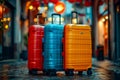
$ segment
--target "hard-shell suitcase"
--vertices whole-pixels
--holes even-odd
[[[56,73],[56,71],[61,70],[63,70],[63,65],[62,50],[62,42],[63,32],[64,26],[61,24],[53,24],[53,22],[52,20],[52,24],[48,24],[45,26],[44,33],[45,33],[44,36],[45,34],[44,39],[44,55],[43,53],[44,57],[44,73],[48,75],[55,75]],[[53,17],[53,16],[58,15],[59,15],[59,17],[62,15],[56,14],[52,14],[52,19]]]
[[[67,24],[66,26],[65,24],[64,30],[64,34],[63,43],[64,47],[63,51],[64,67],[66,75],[73,75],[73,71],[78,71],[79,74],[82,74],[82,71],[87,71],[88,76],[89,75],[92,74],[91,68],[92,66],[92,48],[91,33],[91,29],[89,25],[72,24],[71,24]]]
[[[42,39],[44,35],[44,26],[40,25],[33,25],[29,27],[29,31],[28,42],[28,65],[29,73],[32,74],[37,74],[37,71],[42,71],[43,69],[43,54],[42,56],[43,44]]]

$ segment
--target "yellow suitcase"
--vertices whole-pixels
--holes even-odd
[[[67,24],[64,28],[64,34],[63,43],[64,43],[63,47],[64,45],[63,49],[64,47],[63,51],[64,67],[66,75],[73,75],[73,71],[78,71],[78,74],[82,74],[83,71],[87,71],[87,74],[90,75],[92,74],[91,68],[92,66],[92,49],[91,28],[89,25],[72,24]]]

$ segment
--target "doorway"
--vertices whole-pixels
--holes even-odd
[[[98,24],[98,45],[102,45],[104,48],[104,57],[107,58],[108,58],[108,45],[109,47],[108,42],[109,38],[108,37],[108,16],[106,15],[104,16],[103,16],[99,19]]]

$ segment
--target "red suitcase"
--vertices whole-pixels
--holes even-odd
[[[42,71],[43,69],[43,57],[42,53],[43,47],[42,39],[44,35],[44,26],[38,25],[32,25],[32,27],[31,25],[29,29],[28,44],[28,65],[29,73],[32,74],[37,74],[37,71]]]

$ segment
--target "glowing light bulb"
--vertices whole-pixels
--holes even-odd
[[[31,6],[30,4],[29,9],[32,10],[33,8],[32,4]]]
[[[64,18],[62,16],[61,21],[64,21]]]
[[[52,20],[51,16],[50,18],[49,16],[48,21],[50,21],[51,23]]]
[[[4,23],[6,21],[8,20],[5,18],[3,18]]]
[[[7,21],[10,21],[11,19],[12,18],[7,18]]]
[[[75,17],[73,20],[72,18],[72,23],[75,24],[77,23],[77,19]]]
[[[9,27],[6,23],[5,28],[6,29],[10,28]]]
[[[105,19],[108,19],[108,16],[106,16]]]
[[[103,17],[102,22],[105,22],[105,19]]]
[[[37,18],[34,18],[34,22],[37,22]]]
[[[42,8],[39,6],[38,9],[39,10]]]
[[[48,10],[48,7],[46,6],[45,5],[44,10]]]

